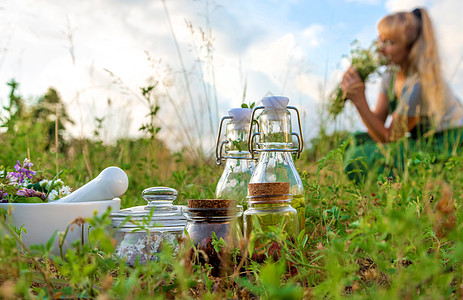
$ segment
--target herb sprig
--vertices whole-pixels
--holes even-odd
[[[71,193],[71,189],[67,186],[65,186],[62,180],[57,178],[59,174],[51,180],[44,179],[37,176],[37,172],[32,170],[33,164],[26,157],[22,163],[18,160],[14,168],[15,171],[7,171],[7,169],[0,170],[0,203],[41,203],[56,200]]]
[[[379,68],[387,63],[387,59],[377,51],[378,45],[376,41],[371,44],[369,48],[362,48],[359,41],[355,40],[351,45],[351,49],[349,59],[352,67],[356,69],[363,82],[366,82],[373,73],[380,73]],[[344,108],[346,97],[345,93],[342,90],[339,83],[329,96],[329,115],[333,117],[333,118],[340,114]]]

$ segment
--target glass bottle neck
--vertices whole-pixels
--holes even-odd
[[[284,150],[288,150],[292,148],[292,142],[284,141],[285,142],[275,141],[271,141],[273,142],[266,141],[268,142],[259,143],[259,148],[263,150],[268,150],[273,149],[277,150],[279,149]],[[279,151],[274,151],[277,152]],[[287,151],[290,152],[292,151]]]
[[[259,161],[249,183],[281,182],[290,182],[290,193],[294,195],[303,195],[303,189],[302,181],[293,161],[291,152],[279,151],[274,151],[268,152],[264,151],[260,153]]]
[[[225,146],[225,156],[228,158],[252,158],[248,150],[247,142],[248,138],[248,134],[246,126],[242,125],[238,126],[233,123],[227,124],[226,138],[228,142]]]
[[[292,144],[292,140],[291,117],[290,113],[285,109],[265,109],[260,117],[261,133],[260,145],[261,149],[287,149],[291,148]]]

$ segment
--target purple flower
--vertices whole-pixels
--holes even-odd
[[[35,191],[33,189],[23,188],[25,189],[21,189],[17,191],[17,195],[19,196],[28,197],[33,197],[35,195]]]
[[[8,171],[7,176],[11,181],[20,183],[21,184],[23,183],[25,178],[32,179],[32,178],[36,173],[35,171],[29,170],[33,165],[26,157],[22,165],[18,159],[17,164],[13,168],[17,171],[15,172],[9,172]]]
[[[24,188],[19,190],[18,190],[16,194],[19,196],[28,197],[37,197],[44,201],[46,200],[47,196],[45,193],[38,191],[33,190],[33,189]]]
[[[8,203],[8,193],[1,191],[0,192],[0,203]]]

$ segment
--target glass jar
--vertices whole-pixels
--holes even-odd
[[[305,208],[306,206],[305,195],[302,181],[293,161],[293,154],[299,156],[303,148],[303,138],[299,112],[295,107],[287,106],[289,99],[285,97],[266,97],[262,99],[263,106],[255,107],[251,118],[254,120],[257,110],[262,109],[262,113],[258,116],[260,131],[249,137],[248,142],[249,150],[253,158],[255,152],[259,153],[259,159],[249,183],[265,183],[286,182],[290,182],[289,194],[292,194],[291,206],[297,210],[300,231],[305,228]],[[292,131],[290,110],[294,110],[297,114],[297,118],[299,126],[299,134]],[[293,148],[292,136],[296,136],[299,144],[297,148]],[[257,149],[254,149],[254,138],[258,136]],[[252,122],[249,130],[252,130]]]
[[[272,227],[281,227],[282,231],[289,237],[298,237],[299,229],[298,215],[296,209],[291,206],[292,195],[287,193],[289,189],[289,183],[278,183],[261,183],[249,184],[248,208],[244,213],[244,229],[246,238],[249,238],[252,232],[258,228],[265,231]]]
[[[213,268],[210,275],[219,276],[223,272],[227,272],[227,267],[224,258],[230,255],[233,248],[237,246],[241,235],[241,230],[237,219],[241,216],[243,211],[242,206],[236,204],[236,200],[224,199],[190,199],[187,206],[182,207],[182,211],[187,220],[187,224],[185,228],[192,243],[200,252],[199,262],[202,263],[208,262]],[[221,238],[225,243],[219,253],[214,249],[214,234],[219,242]]]
[[[234,108],[228,111],[229,116],[223,117],[220,123],[216,146],[216,161],[219,166],[225,160],[225,165],[224,170],[218,182],[216,189],[216,197],[219,199],[233,199],[238,201],[238,204],[246,208],[247,185],[255,168],[255,160],[252,159],[247,147],[248,133],[252,110],[248,108]],[[225,138],[220,144],[222,126],[225,120],[229,120],[226,126],[226,131]]]
[[[115,236],[117,243],[115,255],[120,258],[124,258],[129,265],[134,266],[138,258],[140,264],[146,263],[149,260],[157,260],[157,255],[162,250],[163,244],[167,242],[172,245],[175,253],[179,250],[179,242],[182,237],[186,222],[181,212],[181,206],[172,205],[178,194],[175,189],[167,187],[153,187],[143,190],[142,195],[143,199],[147,201],[149,205],[127,208],[111,214],[112,224],[116,231]]]

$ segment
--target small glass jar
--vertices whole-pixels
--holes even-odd
[[[201,251],[201,257],[199,257],[199,263],[208,262],[213,268],[210,275],[217,276],[227,272],[227,266],[224,257],[228,256],[232,253],[229,250],[237,246],[241,235],[241,230],[239,225],[238,218],[241,217],[243,210],[242,206],[236,204],[237,200],[221,199],[190,199],[187,206],[182,207],[182,211],[187,220],[186,231],[194,246]],[[223,239],[225,245],[218,254],[215,250],[213,240],[214,233],[218,240]]]
[[[289,183],[284,183],[279,182],[275,183],[261,183],[249,184],[248,208],[244,213],[244,228],[245,236],[249,238],[252,231],[259,227],[264,231],[268,230],[272,226],[278,227],[283,226],[282,230],[290,237],[295,238],[299,232],[299,228],[298,215],[296,209],[291,206],[292,194],[288,194],[289,187]]]
[[[219,240],[221,238],[230,245],[235,245],[238,243],[240,230],[237,220],[242,214],[242,206],[236,204],[236,200],[222,199],[197,199],[193,200],[188,200],[188,207],[182,207],[183,214],[187,220],[186,230],[195,247],[212,237],[213,231]]]
[[[157,260],[157,255],[162,249],[163,243],[169,243],[173,246],[175,254],[178,250],[179,246],[179,242],[182,237],[186,222],[181,212],[181,206],[172,205],[178,194],[175,189],[167,187],[154,187],[145,189],[142,193],[142,197],[148,202],[148,205],[128,208],[111,214],[112,224],[116,231],[115,236],[117,243],[115,254],[120,258],[125,258],[129,265],[134,266],[137,259],[141,265],[149,260]]]

